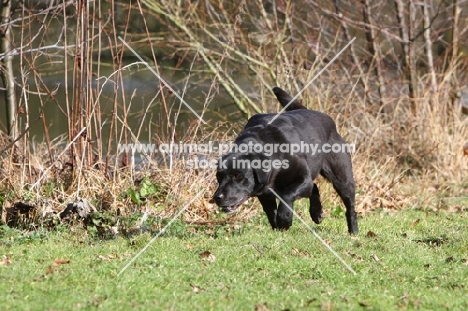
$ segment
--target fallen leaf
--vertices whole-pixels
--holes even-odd
[[[363,261],[364,260],[361,256],[357,255],[356,254],[351,252],[347,252],[347,254],[353,258],[354,258],[359,261]]]
[[[53,273],[54,271],[53,266],[49,266],[47,270],[46,271],[45,275],[43,276],[48,275],[49,275]]]
[[[270,310],[267,305],[267,303],[257,303],[254,308],[255,311],[268,311]]]
[[[311,255],[307,252],[303,250],[300,250],[296,248],[292,248],[291,250],[291,254],[295,256],[302,257],[304,257],[309,258],[310,256]]]
[[[193,292],[197,293],[201,291],[204,291],[205,289],[195,285],[191,284],[190,285],[191,287]]]
[[[58,267],[57,266],[70,263],[70,260],[66,259],[55,259],[53,263],[47,268],[46,273],[40,276],[35,279],[36,281],[40,281],[46,277],[47,276],[55,272],[54,267]]]
[[[57,266],[70,263],[70,260],[66,259],[55,259],[53,263],[53,266]]]
[[[105,261],[109,261],[114,259],[119,258],[117,254],[109,254],[107,255],[100,255],[99,254],[98,259]]]
[[[5,266],[12,264],[12,260],[5,255],[3,255],[2,258],[1,262],[0,260],[0,265]]]
[[[242,226],[237,224],[234,224],[232,228],[234,229],[232,230],[238,230],[242,229]]]
[[[199,255],[202,259],[212,263],[216,260],[216,257],[208,250],[200,253],[199,254]]]
[[[205,258],[209,256],[210,254],[211,256],[211,252],[208,250],[201,252],[199,254],[200,257]]]
[[[366,236],[370,238],[378,236],[373,232],[371,231],[368,231],[366,235]]]

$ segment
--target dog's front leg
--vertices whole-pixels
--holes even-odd
[[[277,217],[276,222],[277,220],[278,229],[281,230],[288,230],[292,225],[293,216],[293,212],[290,210],[294,207],[293,206],[294,201],[292,200],[285,201],[287,200],[284,201],[288,204],[287,205],[282,202],[280,202],[278,209]]]
[[[258,197],[259,200],[262,205],[264,212],[265,212],[272,227],[272,229],[278,229],[277,222],[276,223],[277,213],[277,206],[276,199],[274,196],[268,195],[263,195]]]
[[[312,193],[313,189],[313,184],[312,180],[306,178],[301,182],[296,183],[288,187],[280,194],[282,199],[279,204],[276,218],[276,222],[279,230],[287,230],[292,225],[293,215],[293,204],[296,199],[303,197],[310,197]]]

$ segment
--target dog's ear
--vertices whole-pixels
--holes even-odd
[[[262,168],[253,170],[254,176],[255,174],[256,183],[263,184],[268,184],[271,174],[271,170],[264,171]]]
[[[278,87],[274,87],[273,90],[274,93],[282,106],[285,107],[287,106],[286,111],[296,110],[299,109],[307,109],[306,107],[302,105],[299,101],[295,100],[291,102],[292,98],[290,95],[280,88]]]
[[[251,195],[256,195],[258,192],[264,188],[264,186],[268,184],[271,176],[271,170],[264,171],[264,170],[260,168],[258,169],[254,169],[253,172],[255,180],[255,186],[253,190],[253,194]]]

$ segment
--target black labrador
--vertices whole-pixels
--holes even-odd
[[[310,215],[313,221],[318,224],[322,221],[322,208],[319,191],[314,179],[320,174],[330,181],[346,206],[346,216],[349,234],[358,234],[358,227],[355,209],[355,183],[353,175],[351,159],[346,143],[338,133],[334,122],[330,116],[321,112],[309,110],[296,100],[291,102],[292,97],[280,88],[276,87],[272,90],[283,107],[287,107],[283,114],[257,114],[250,118],[242,131],[236,139],[230,152],[219,160],[216,178],[220,184],[213,197],[216,203],[224,212],[231,213],[250,197],[257,196],[273,229],[286,230],[292,225],[293,214],[289,207],[293,208],[293,202],[300,198],[310,198]],[[270,188],[280,196],[284,202],[277,203],[277,198]]]

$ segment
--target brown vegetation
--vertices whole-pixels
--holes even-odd
[[[354,36],[357,40],[303,92],[300,98],[309,108],[327,112],[338,122],[341,134],[357,147],[353,158],[358,190],[358,210],[422,208],[459,210],[467,208],[468,179],[465,141],[468,137],[467,117],[462,114],[463,91],[467,88],[468,48],[468,19],[466,11],[460,11],[458,2],[428,0],[417,3],[413,1],[254,1],[235,3],[219,1],[183,1],[183,6],[171,1],[141,0],[132,5],[115,1],[72,1],[53,6],[37,1],[20,2],[2,27],[13,25],[22,32],[13,35],[10,52],[19,70],[15,78],[17,92],[17,130],[11,138],[0,132],[0,195],[3,199],[3,213],[17,201],[36,205],[35,217],[60,213],[70,203],[86,197],[96,208],[126,215],[148,211],[163,216],[171,215],[203,188],[207,194],[193,203],[184,217],[185,221],[202,222],[212,219],[217,210],[208,200],[215,187],[213,170],[187,170],[183,158],[164,161],[152,155],[140,156],[145,162],[136,170],[131,153],[116,153],[117,144],[143,141],[155,143],[231,140],[244,121],[241,117],[263,111],[274,112],[279,108],[270,89],[277,84],[292,94],[299,92]],[[153,109],[153,100],[140,107],[131,106],[136,93],[125,88],[127,70],[137,70],[124,59],[135,55],[122,44],[122,39],[143,56],[157,73],[162,69],[160,63],[173,60],[173,70],[189,68],[187,78],[206,93],[197,110],[208,122],[204,125],[188,112],[190,123],[185,124],[177,118],[185,108],[161,82],[155,98],[159,108]],[[65,103],[57,101],[56,92],[45,81],[47,73],[43,65],[54,62],[63,63]],[[45,112],[52,109],[61,110],[61,116],[68,119],[68,132],[58,140],[50,135]],[[145,201],[133,201],[128,189],[138,190],[145,175],[159,190]],[[322,196],[333,207],[341,204],[328,185],[321,182]],[[42,123],[44,143],[33,143],[31,128]],[[134,113],[141,113],[141,128],[131,128],[128,119]],[[228,115],[221,104],[227,100],[235,105],[237,113]],[[249,206],[238,217],[249,216],[256,207]],[[31,111],[40,109],[40,117],[35,120],[29,117]],[[191,93],[190,85],[184,83],[180,94]],[[111,95],[104,95],[104,87],[114,88]],[[109,65],[112,69],[108,76],[102,73]],[[234,119],[240,122],[223,124],[217,123]],[[0,122],[2,132],[10,131]],[[37,96],[33,103],[29,99],[33,94]]]

